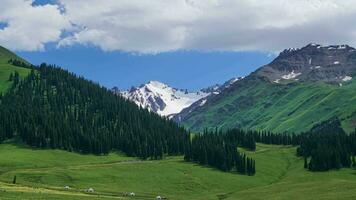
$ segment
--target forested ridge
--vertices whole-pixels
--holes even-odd
[[[148,158],[159,159],[165,154],[174,155],[184,153],[185,143],[189,140],[189,135],[185,130],[174,123],[142,108],[138,108],[135,104],[113,94],[105,88],[52,65],[43,64],[34,68],[24,80],[20,80],[16,72],[8,78],[13,82],[12,88],[1,97],[0,111],[0,140],[2,141],[8,138],[19,137],[30,146],[44,148],[55,148],[85,153],[106,154],[112,150],[120,150],[131,156],[136,156],[144,159]],[[22,65],[24,63],[13,63]]]

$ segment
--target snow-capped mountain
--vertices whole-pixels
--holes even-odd
[[[138,87],[133,87],[128,91],[118,92],[118,89],[113,88],[113,93],[120,93],[124,97],[134,102],[139,106],[146,108],[163,116],[171,116],[180,112],[184,109],[188,107],[199,100],[211,94],[210,92],[199,91],[197,92],[190,92],[186,90],[177,89],[171,87],[166,84],[156,81],[151,81],[147,83]]]

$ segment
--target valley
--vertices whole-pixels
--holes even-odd
[[[354,199],[356,195],[353,190],[356,186],[356,180],[355,169],[343,169],[336,171],[314,173],[304,170],[302,166],[303,160],[295,156],[295,148],[290,146],[268,145],[258,144],[255,152],[245,151],[248,155],[253,157],[258,164],[258,170],[256,175],[251,177],[230,173],[225,173],[211,168],[188,163],[183,161],[182,157],[167,157],[163,160],[153,161],[139,161],[135,158],[127,157],[117,152],[113,152],[106,156],[83,155],[57,150],[42,150],[29,148],[22,144],[15,141],[9,141],[0,145],[0,167],[1,171],[0,178],[0,196],[5,199],[12,198],[29,199],[155,199],[158,195],[172,199],[207,199],[286,199],[290,198],[299,199],[333,199],[337,198]],[[122,194],[134,192],[136,197],[126,197]],[[94,189],[94,193],[85,193],[84,190],[90,187]],[[15,184],[11,184],[14,175],[18,176]],[[63,189],[66,185],[70,186],[69,190]]]
[[[297,156],[297,146],[255,143],[255,139],[246,135],[242,137],[243,142],[249,138],[256,147],[255,151],[245,149],[243,145],[237,145],[235,153],[243,153],[256,162],[256,173],[251,175],[237,173],[234,167],[224,171],[196,161],[187,162],[184,157],[188,155],[193,147],[200,147],[195,142],[197,132],[192,133],[172,121],[146,109],[137,106],[126,98],[98,85],[52,65],[43,64],[37,67],[29,66],[22,67],[10,62],[9,59],[20,59],[15,54],[2,50],[1,74],[4,96],[1,97],[0,130],[0,199],[157,199],[158,196],[173,200],[194,199],[200,200],[228,199],[355,199],[356,195],[353,191],[356,186],[356,177],[355,168],[351,166],[336,166],[337,170],[331,167],[329,171],[315,172],[303,168],[304,158]],[[342,81],[343,85],[320,82],[291,82],[271,83],[252,75],[241,79],[234,79],[222,87],[218,94],[201,97],[207,101],[187,115],[194,123],[184,122],[185,127],[200,131],[199,127],[217,127],[223,129],[238,127],[242,123],[251,130],[271,130],[277,133],[281,133],[287,130],[294,132],[310,130],[314,124],[338,116],[341,124],[326,129],[342,128],[349,133],[354,132],[355,108],[355,80]],[[222,162],[228,160],[223,150],[227,140],[223,139],[223,149],[215,149],[217,157],[223,158]],[[18,72],[19,80],[10,80],[10,75]],[[356,149],[346,149],[350,154]],[[345,152],[339,148],[341,156]],[[181,95],[186,93],[177,90]],[[350,161],[352,156],[347,154]]]
[[[318,0],[277,0],[254,1],[222,0],[144,0],[0,0],[0,200],[356,200],[356,37],[356,1]]]

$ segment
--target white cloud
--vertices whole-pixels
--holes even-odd
[[[19,50],[30,51],[43,50],[46,43],[59,41],[63,29],[70,28],[70,24],[66,17],[60,13],[59,7],[56,5],[32,6],[33,0],[0,0],[0,22],[7,23],[6,27],[0,30],[0,44],[14,50]]]
[[[58,46],[69,46],[74,44],[95,45],[106,51],[120,50],[147,53],[152,53],[184,49],[207,50],[232,50],[236,51],[257,50],[274,52],[289,47],[299,47],[311,42],[326,44],[348,44],[356,46],[356,25],[353,21],[356,16],[356,2],[352,0],[216,0],[86,0],[57,0],[66,10],[61,14],[57,6],[32,7],[30,1],[18,0],[1,0],[7,2],[17,2],[27,8],[31,13],[27,17],[16,14],[11,15],[18,20],[7,20],[14,33],[26,35],[26,31],[38,33],[35,40],[30,40],[26,37],[15,36],[16,48],[30,50],[43,48],[43,43],[58,41]],[[0,43],[4,42],[6,38],[13,38],[0,31]],[[59,38],[60,33],[64,28],[67,32],[71,32],[70,36]],[[15,30],[19,27],[24,27],[20,33]],[[33,15],[38,15],[37,19],[32,21]],[[3,12],[0,16],[7,16]],[[20,13],[18,7],[16,12]]]

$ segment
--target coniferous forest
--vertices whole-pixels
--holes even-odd
[[[0,140],[2,141],[8,138],[19,137],[30,146],[42,148],[55,148],[85,153],[106,154],[112,150],[120,150],[130,156],[135,156],[144,159],[148,158],[159,159],[165,154],[173,155],[183,154],[189,135],[185,130],[174,123],[142,108],[138,108],[135,104],[113,94],[103,87],[54,66],[43,64],[41,66],[34,68],[24,80],[20,80],[17,73],[10,75],[9,80],[13,81],[13,86],[6,94],[1,96],[0,113]],[[22,62],[17,62],[22,66]]]
[[[301,135],[301,139],[300,146],[297,150],[297,154],[304,157],[305,162],[304,167],[312,171],[326,171],[332,169],[338,169],[346,167],[356,166],[354,159],[355,154],[356,156],[356,132],[348,135],[341,127],[340,121],[336,118],[323,122],[316,126],[312,128],[310,132]]]

